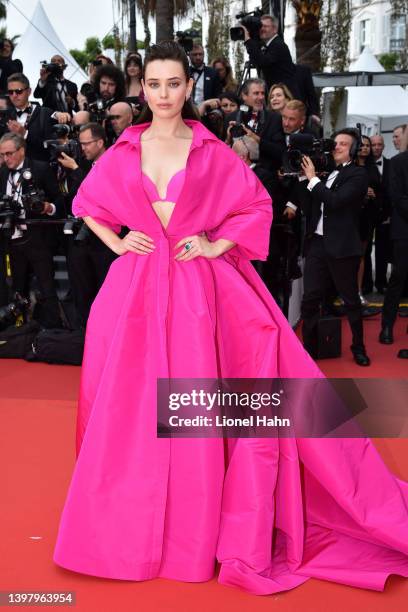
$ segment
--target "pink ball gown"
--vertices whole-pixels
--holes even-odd
[[[93,305],[88,323],[77,422],[77,460],[62,515],[54,555],[55,563],[70,570],[96,576],[136,581],[162,577],[185,581],[205,581],[214,577],[216,560],[220,563],[219,583],[238,586],[253,594],[268,594],[290,589],[313,577],[381,591],[389,574],[408,576],[408,485],[391,474],[369,439],[158,439],[156,435],[156,382],[158,377],[308,378],[322,377],[255,271],[249,260],[267,258],[272,200],[251,170],[228,148],[198,122],[186,121],[194,132],[183,184],[167,228],[163,229],[144,188],[140,159],[140,136],[147,124],[130,127],[97,163],[83,183],[73,204],[76,216],[89,216],[118,232],[121,225],[147,233],[156,243],[155,251],[145,257],[129,252],[115,260]],[[211,241],[222,237],[237,243],[233,249],[216,259],[199,257],[185,264],[174,260],[174,246],[182,238],[205,231]]]

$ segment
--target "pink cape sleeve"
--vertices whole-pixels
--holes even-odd
[[[269,250],[270,228],[272,221],[272,199],[256,175],[233,151],[229,150],[222,164],[222,173],[220,177],[223,187],[219,193],[219,197],[222,202],[222,207],[225,212],[224,218],[218,225],[206,233],[210,241],[215,241],[221,238],[235,242],[236,246],[228,251],[231,255],[254,260],[266,260]]]
[[[122,224],[116,216],[114,211],[117,204],[118,194],[115,188],[114,163],[112,156],[115,150],[109,149],[96,163],[82,183],[73,201],[72,208],[73,214],[77,217],[82,217],[89,216],[97,222],[113,230],[115,232],[119,234]]]

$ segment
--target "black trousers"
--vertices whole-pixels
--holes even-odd
[[[393,240],[393,263],[392,270],[385,296],[382,314],[382,326],[393,326],[397,315],[400,298],[403,295],[405,283],[408,275],[408,239],[404,240]]]
[[[386,224],[380,224],[376,226],[375,233],[375,285],[377,289],[381,289],[387,287],[387,270],[388,264],[391,259],[390,223]]]
[[[40,293],[43,301],[43,305],[40,323],[47,328],[61,327],[61,321],[59,311],[58,300],[54,280],[54,268],[52,252],[50,248],[44,241],[40,233],[34,233],[31,235],[28,234],[24,237],[16,239],[10,241],[10,256],[12,275],[12,280],[13,290],[17,291],[27,298],[29,295],[29,281],[30,271],[32,270],[36,277]]]
[[[83,241],[75,241],[73,236],[68,236],[66,246],[67,268],[77,315],[77,322],[79,326],[85,327],[89,314],[91,306],[105,279],[111,264],[117,256],[107,247],[100,241],[92,236],[92,237]]]
[[[304,275],[304,293],[301,306],[301,314],[303,321],[303,342],[306,349],[312,356],[316,354],[317,348],[317,325],[320,314],[320,307],[329,288],[334,284],[338,293],[343,300],[345,310],[352,332],[352,351],[364,350],[363,331],[363,324],[360,299],[358,292],[358,283],[357,279],[360,257],[356,256],[340,258],[334,258],[327,255],[322,237],[315,234],[309,240],[306,252]]]

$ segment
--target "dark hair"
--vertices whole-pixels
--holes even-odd
[[[364,138],[368,141],[369,145],[369,154],[365,159],[365,165],[368,165],[376,163],[375,162],[374,156],[372,151],[372,147],[370,137],[367,135],[361,135],[360,143],[360,147],[363,143]]]
[[[24,85],[24,86],[28,88],[30,87],[30,83],[27,77],[22,73],[14,73],[7,78],[7,83],[14,82],[12,81],[17,81]]]
[[[11,50],[11,55],[13,54],[15,47],[15,46],[12,40],[8,38],[4,38],[3,41],[4,42],[8,42],[10,44]]]
[[[140,69],[140,76],[141,76],[143,69],[143,63],[142,58],[139,53],[133,52],[129,52],[126,57],[124,67],[125,82],[126,86],[126,91],[128,91],[130,86],[130,77],[127,72],[128,67],[131,62],[135,62],[138,65]]]
[[[90,130],[93,139],[99,139],[103,140],[103,141],[106,146],[106,133],[104,127],[98,123],[94,122],[90,122],[80,126],[79,133],[81,133],[85,131]]]
[[[110,64],[106,64],[98,67],[95,74],[94,84],[93,86],[95,91],[99,94],[99,90],[100,82],[101,78],[106,77],[112,80],[116,83],[116,90],[113,98],[117,101],[125,99],[125,81],[123,72],[115,66]]]
[[[238,106],[242,103],[238,95],[230,91],[223,91],[219,94],[218,98],[219,100],[223,99],[227,99],[233,102]]]
[[[353,160],[356,158],[360,144],[360,131],[356,128],[346,127],[334,132],[332,137],[333,139],[337,136],[341,134],[351,136],[353,140],[350,150],[350,156]]]
[[[114,65],[112,59],[102,53],[96,55],[95,60],[101,60],[105,59],[106,60],[106,64],[103,65]]]
[[[149,63],[158,60],[171,60],[179,62],[182,66],[187,82],[190,78],[190,71],[188,58],[183,48],[176,41],[163,41],[150,47],[146,52],[143,67],[143,79],[145,79],[146,69]],[[184,103],[181,113],[183,118],[199,120],[199,115],[189,98]],[[146,103],[139,116],[137,123],[151,122],[152,118],[152,112]]]

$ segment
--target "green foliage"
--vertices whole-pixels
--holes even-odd
[[[114,35],[110,34],[107,34],[102,40],[102,45],[104,49],[115,49],[117,44],[117,42]]]
[[[85,52],[92,58],[101,53],[102,53],[102,45],[98,37],[90,37],[86,39],[85,44]]]
[[[6,19],[7,14],[7,10],[6,6],[7,2],[5,1],[0,1],[0,20],[5,19]]]
[[[88,64],[89,62],[89,58],[88,54],[84,51],[83,51],[76,49],[72,49],[71,48],[70,53],[81,67],[84,71],[87,71]]]
[[[386,53],[379,56],[378,59],[386,71],[392,71],[396,69],[396,66],[399,60],[399,54],[395,52],[391,52],[393,53]]]

